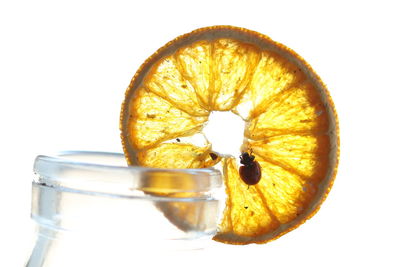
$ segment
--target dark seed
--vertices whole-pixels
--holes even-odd
[[[149,118],[153,119],[157,116],[154,114],[146,114],[146,117]]]
[[[209,154],[212,160],[215,160],[219,157],[214,153],[213,152],[209,153]]]

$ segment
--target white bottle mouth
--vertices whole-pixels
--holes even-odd
[[[55,188],[58,190],[70,190],[84,194],[97,194],[108,195],[111,197],[133,197],[142,196],[146,192],[157,192],[165,194],[191,192],[195,192],[200,197],[211,197],[214,190],[222,187],[222,182],[221,173],[217,170],[212,168],[200,169],[169,169],[147,168],[135,166],[127,166],[125,159],[123,154],[106,152],[78,151],[65,151],[53,156],[40,155],[36,159],[34,165],[34,171],[36,175],[34,182],[39,185]],[[157,180],[168,179],[175,182],[171,183],[157,183]]]

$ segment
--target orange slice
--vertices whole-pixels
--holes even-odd
[[[138,70],[127,89],[121,113],[120,127],[124,151],[129,164],[168,168],[204,168],[222,164],[226,195],[226,206],[214,240],[234,244],[263,243],[272,240],[299,226],[313,215],[326,197],[333,183],[337,168],[339,153],[339,133],[337,116],[332,101],[326,88],[318,76],[304,60],[293,51],[263,35],[246,29],[227,26],[216,26],[199,29],[179,37],[168,43],[151,56]],[[257,184],[248,186],[239,175],[238,155],[224,156],[224,151],[213,151],[212,146],[203,135],[202,130],[211,111],[230,111],[242,118],[246,123],[241,151],[251,153],[261,168],[261,179]],[[189,229],[193,219],[189,210],[176,206],[167,206],[160,208],[170,220],[183,230]]]

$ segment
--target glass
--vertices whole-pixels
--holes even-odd
[[[136,167],[128,167],[122,154],[114,153],[72,151],[60,153],[56,156],[37,156],[34,166],[35,177],[32,183],[32,210],[31,215],[37,226],[36,242],[26,267],[101,266],[135,266],[141,258],[149,260],[155,255],[177,253],[206,247],[215,233],[220,215],[223,195],[221,176],[219,171],[214,169],[159,169]]]

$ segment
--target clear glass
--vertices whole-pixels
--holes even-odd
[[[223,195],[221,176],[219,171],[214,169],[157,169],[137,167],[128,167],[122,154],[98,152],[71,151],[61,153],[55,156],[37,156],[34,166],[35,177],[32,184],[32,217],[37,226],[37,238],[26,267],[99,266],[135,266],[139,260],[150,259],[156,255],[173,255],[184,251],[205,248],[216,231],[220,214]]]

